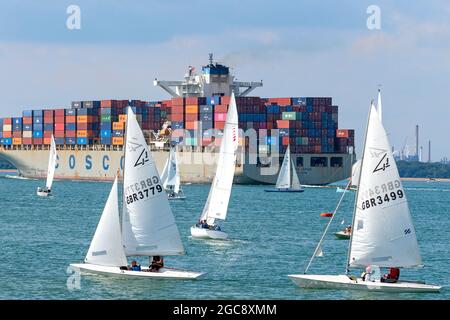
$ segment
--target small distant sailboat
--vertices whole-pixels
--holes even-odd
[[[134,277],[178,279],[195,279],[203,275],[202,273],[164,267],[156,271],[151,271],[147,268],[142,268],[142,271],[128,270],[126,256],[159,256],[180,255],[184,254],[184,247],[166,195],[149,149],[132,109],[128,108],[126,132],[125,153],[125,161],[123,177],[123,204],[122,223],[120,227],[117,177],[114,183],[86,257],[84,263],[75,263],[70,265],[85,272]]]
[[[225,220],[227,215],[228,207],[233,181],[237,156],[238,140],[238,115],[234,93],[232,93],[226,119],[223,136],[220,149],[216,172],[205,206],[201,215],[199,222],[190,229],[192,237],[199,238],[224,240],[228,238],[228,234],[221,230],[219,226],[215,224],[216,219]]]
[[[372,103],[369,115],[361,164],[361,168],[356,195],[352,228],[345,275],[310,275],[306,274],[314,256],[314,253],[303,275],[289,275],[290,279],[300,287],[309,288],[324,288],[366,290],[397,292],[438,292],[442,287],[417,281],[397,280],[393,282],[383,281],[380,276],[372,278],[368,281],[358,277],[348,275],[350,267],[370,267],[374,270],[378,270],[383,267],[388,268],[408,268],[421,266],[422,262],[414,229],[405,193],[401,183],[397,167],[391,152],[388,138],[377,111]],[[315,250],[320,247],[327,229]]]
[[[37,190],[37,195],[43,197],[50,196],[52,195],[51,190],[52,185],[56,168],[56,162],[57,158],[56,147],[55,141],[53,135],[51,137],[51,141],[49,157],[47,176],[46,185],[44,188],[38,187]]]
[[[175,147],[171,147],[168,158],[165,164],[165,166],[161,175],[161,181],[163,182],[163,186],[168,196],[168,200],[182,200],[187,199],[181,187],[179,168],[176,154]]]
[[[288,145],[278,177],[276,184],[276,189],[266,189],[263,191],[268,192],[302,192],[304,191],[301,187],[294,163],[291,159],[290,154],[290,146]]]

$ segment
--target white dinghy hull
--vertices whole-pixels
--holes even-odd
[[[38,187],[36,194],[39,196],[44,197],[52,196],[51,192],[50,191],[48,192],[40,191]]]
[[[287,275],[294,283],[303,288],[328,289],[338,289],[361,290],[369,291],[392,292],[439,292],[441,288],[440,286],[430,285],[422,283],[403,281],[399,281],[395,283],[377,282],[364,281],[360,278],[351,277],[344,275]]]
[[[188,280],[197,279],[206,273],[202,273],[170,268],[163,268],[156,272],[147,272],[149,268],[142,268],[142,271],[138,271],[122,270],[121,271],[119,267],[103,266],[86,263],[76,263],[72,264],[69,264],[73,267],[78,269],[83,272],[89,273],[127,277],[146,278],[165,279]]]
[[[195,238],[206,239],[225,240],[228,238],[228,234],[222,231],[208,229],[204,228],[199,228],[195,226],[191,227],[191,236]]]

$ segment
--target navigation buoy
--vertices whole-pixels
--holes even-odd
[[[322,217],[332,217],[333,215],[333,213],[329,212],[324,212],[319,215]]]

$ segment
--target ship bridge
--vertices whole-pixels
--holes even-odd
[[[184,80],[180,81],[167,81],[155,79],[154,82],[154,86],[159,86],[167,92],[173,97],[192,97],[221,96],[230,96],[233,91],[236,96],[245,96],[256,88],[264,86],[262,80],[258,82],[242,82],[234,81],[234,77],[230,72],[229,67],[226,66],[213,61],[213,55],[209,53],[209,64],[202,67],[202,71],[201,74],[197,74],[194,67],[189,66],[188,71],[185,75]]]

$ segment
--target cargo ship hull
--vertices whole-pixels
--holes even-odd
[[[73,150],[58,150],[57,168],[55,174],[55,179],[101,181],[112,181],[117,172],[122,173],[123,163],[123,150],[105,149],[98,148],[94,150],[74,148]],[[347,178],[351,171],[351,154],[324,154],[293,154],[293,158],[302,157],[304,165],[297,168],[301,183],[309,185],[324,185]],[[183,183],[210,183],[214,177],[217,157],[217,152],[199,151],[181,151],[177,152],[180,165],[181,179]],[[47,173],[48,157],[48,150],[44,149],[25,150],[20,148],[10,149],[0,148],[0,156],[15,166],[21,176],[31,178],[45,178]],[[278,165],[264,166],[246,163],[242,154],[240,154],[235,173],[235,183],[244,184],[275,184],[280,169]],[[330,166],[316,167],[310,166],[312,157],[327,158],[328,165],[332,158],[342,158],[342,166]],[[160,173],[168,156],[168,151],[162,150],[155,150],[151,152]]]

